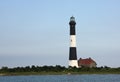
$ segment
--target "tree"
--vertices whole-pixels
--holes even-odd
[[[1,70],[1,72],[8,72],[9,71],[8,67],[4,66],[6,67],[2,67]]]

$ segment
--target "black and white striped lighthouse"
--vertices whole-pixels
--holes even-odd
[[[69,26],[70,24],[70,44],[69,57],[69,66],[74,67],[78,67],[77,55],[76,44],[76,38],[75,25],[76,25],[75,18],[72,16],[70,19]]]

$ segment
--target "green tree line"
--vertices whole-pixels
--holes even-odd
[[[22,72],[26,73],[24,72],[30,72],[28,73],[33,72],[39,73],[44,72],[49,73],[50,72],[63,73],[63,74],[66,73],[76,73],[80,74],[85,73],[89,74],[90,72],[90,74],[95,73],[116,73],[120,74],[120,67],[116,68],[111,68],[106,66],[102,67],[89,68],[85,67],[78,68],[74,67],[70,67],[66,68],[68,67],[58,65],[54,66],[37,66],[31,65],[33,66],[19,67],[10,68],[6,67],[2,67],[0,70],[0,73],[24,73]]]
[[[10,68],[6,67],[2,67],[0,70],[0,72],[60,72],[66,69],[66,67],[58,65],[54,66],[37,66],[31,65],[33,66],[20,67]]]

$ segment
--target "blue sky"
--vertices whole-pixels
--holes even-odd
[[[102,66],[106,65],[112,67],[120,67],[120,63],[119,65],[120,59],[120,0],[58,0],[5,0],[0,0],[0,67],[4,66],[13,67],[19,66],[38,65],[59,65],[68,66],[69,46],[69,22],[70,18],[73,14],[76,20],[76,26],[77,48],[77,52],[78,60],[80,57],[85,58],[91,57],[92,58],[97,62],[98,66]]]

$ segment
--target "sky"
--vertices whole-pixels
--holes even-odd
[[[98,67],[99,66],[120,67],[120,12],[120,0],[0,0],[0,67],[5,66],[9,67],[26,66],[36,65],[40,66],[47,65],[57,65],[68,66],[69,58],[70,35],[69,34],[69,25],[70,17],[74,15],[76,22],[76,27],[77,55],[78,59],[81,58],[87,58],[91,57],[92,59],[96,61]]]

